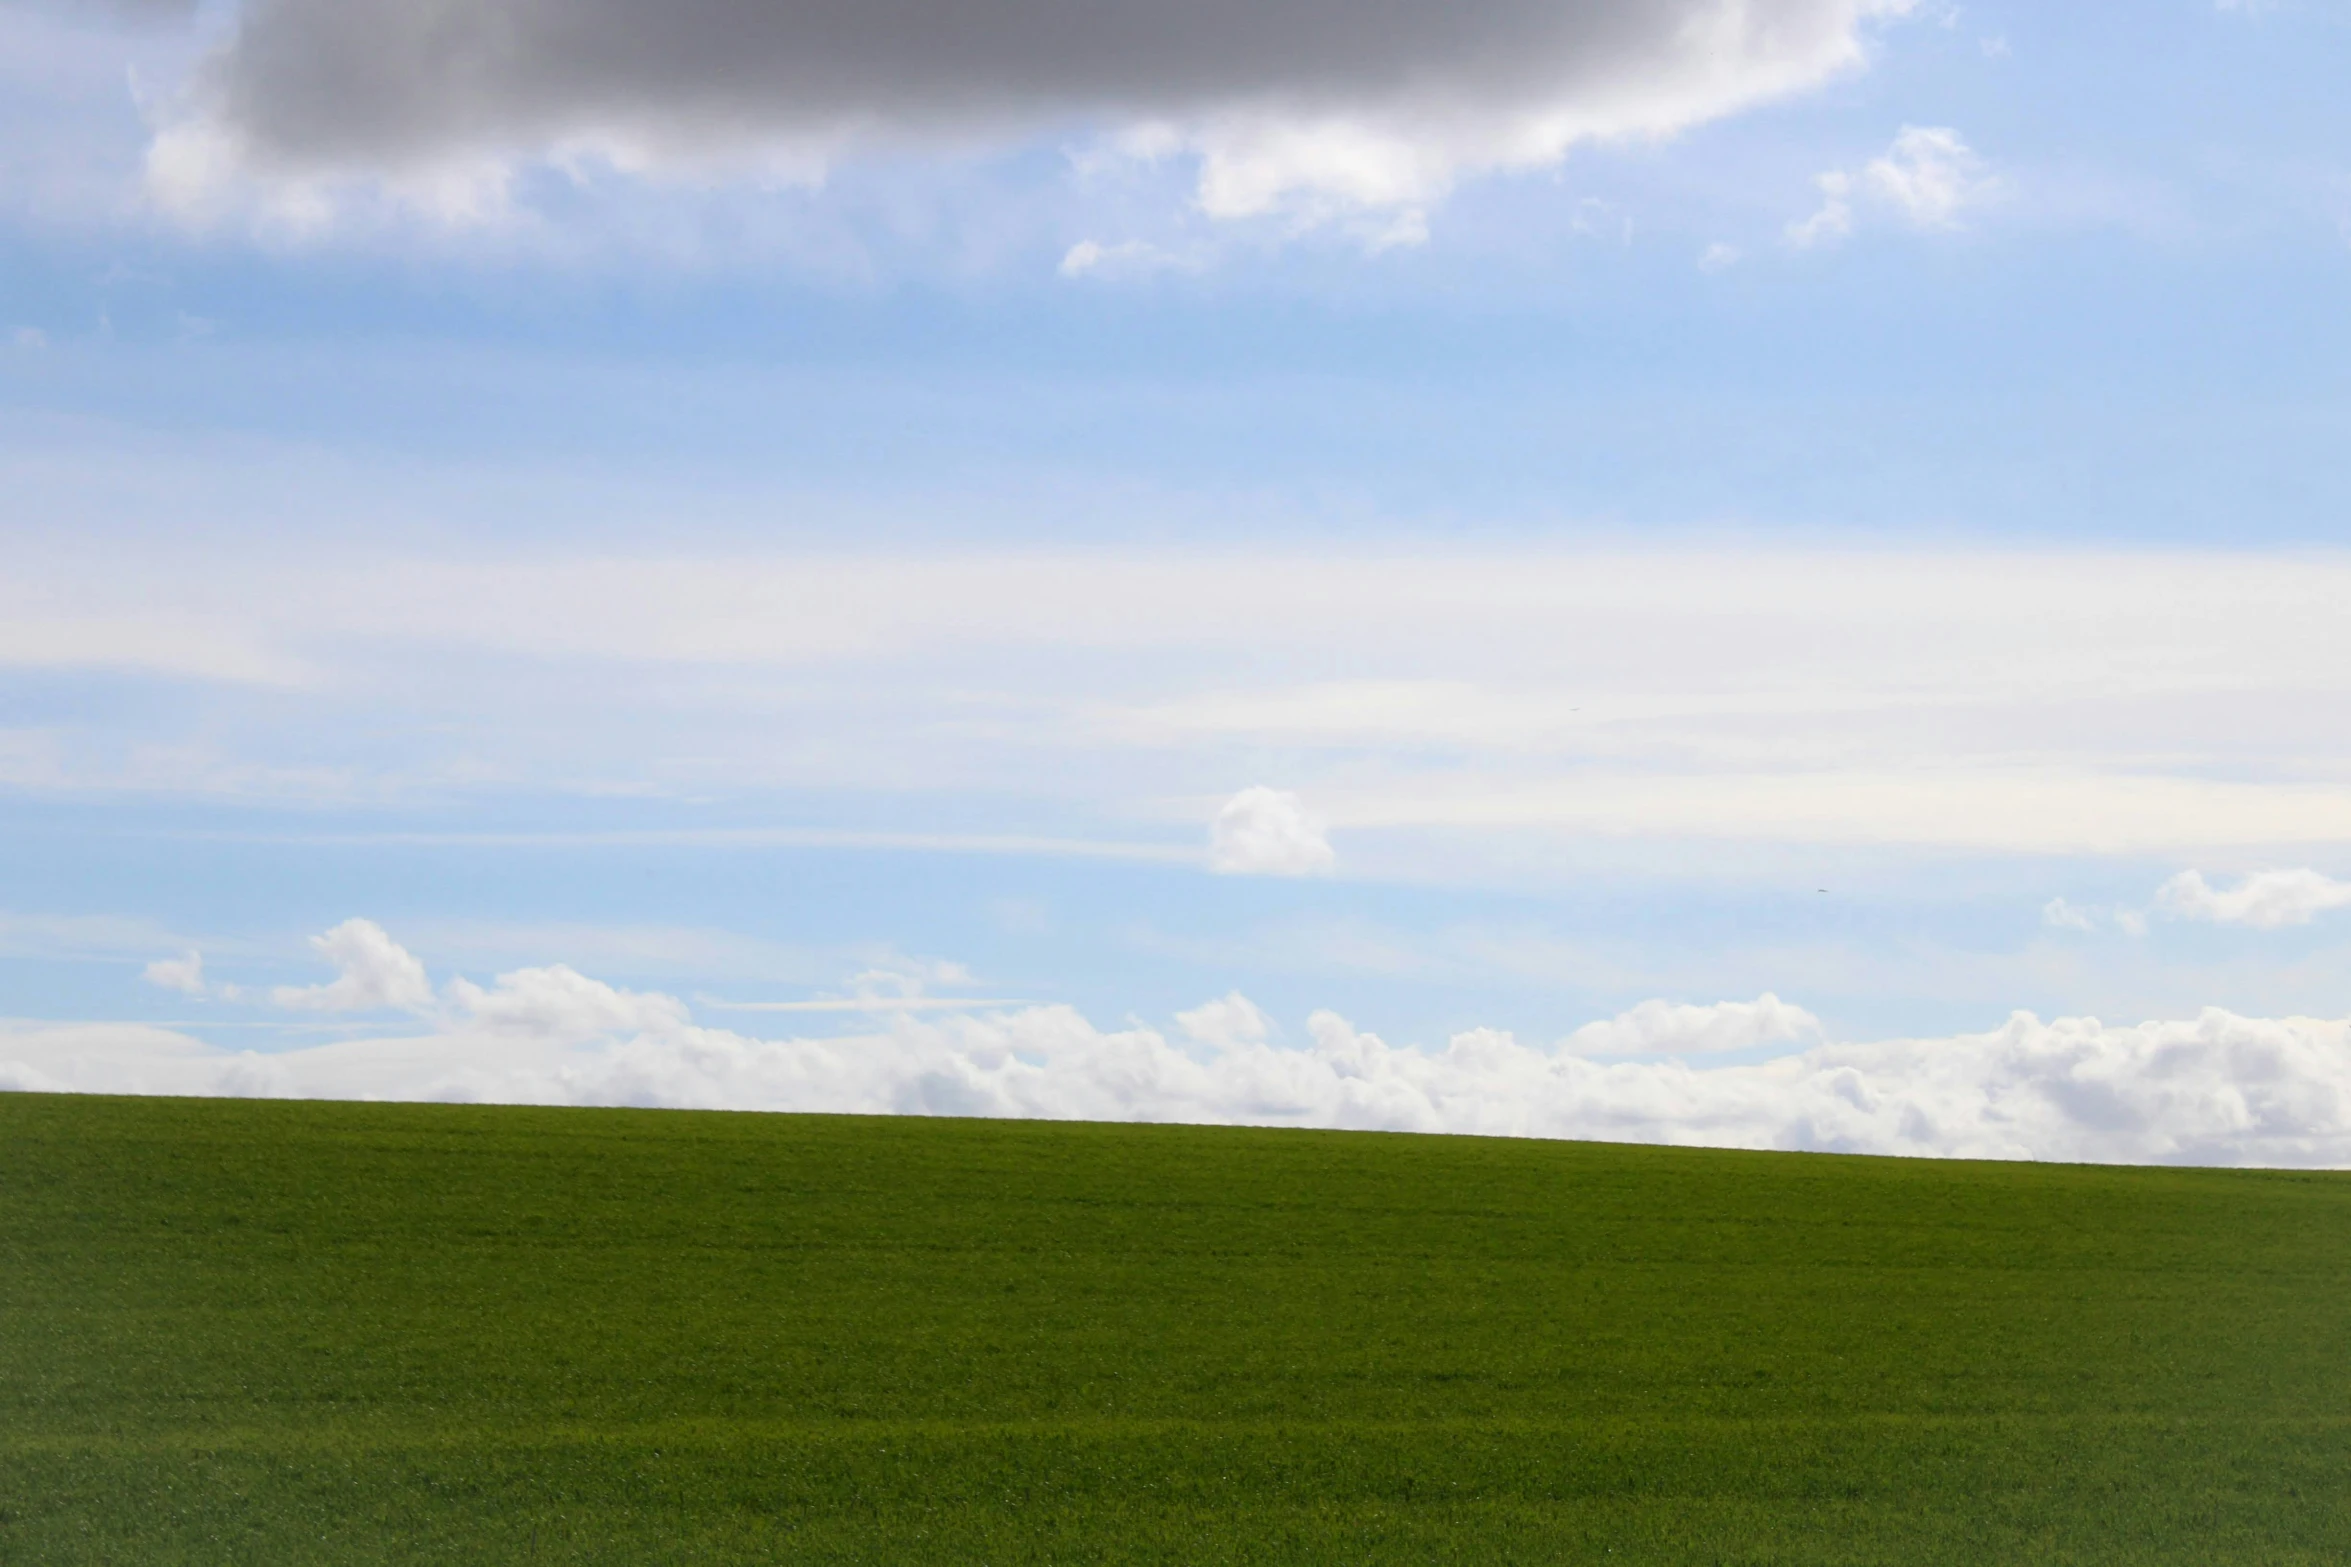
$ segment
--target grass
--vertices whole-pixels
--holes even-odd
[[[2332,1563],[2351,1558],[2351,1178],[2336,1175],[1971,1164],[1289,1131],[648,1112],[0,1096],[0,1562],[979,1562]]]

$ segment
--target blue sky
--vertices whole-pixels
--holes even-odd
[[[1690,1010],[1630,1055],[1754,1062],[1889,1038],[1981,1037],[2019,1009],[2122,1026],[2351,1014],[2351,635],[2342,631],[2351,375],[2351,15],[2322,4],[2015,7],[1774,0],[1777,40],[1691,44],[1715,0],[1492,8],[1494,51],[1354,41],[1299,0],[1289,78],[1250,76],[1283,40],[1180,38],[1058,59],[1045,0],[1004,0],[997,55],[943,63],[903,40],[806,35],[847,86],[817,102],[712,0],[658,78],[629,41],[659,8],[575,0],[588,39],[441,77],[396,46],[396,10],[252,5],[0,7],[0,995],[29,1083],[121,1084],[73,1067],[98,1030],[168,1023],[172,1049],[300,1052],[359,1035],[480,1040],[489,1016],[448,985],[563,966],[616,995],[670,995],[730,1038],[1044,1008],[1220,1049],[1178,1015],[1237,991],[1257,1018],[1236,1039],[1312,1054],[1318,1008],[1405,1046],[1498,1029],[1541,1051],[1653,1001]],[[1935,1147],[2219,1157],[2204,1131],[2159,1145],[1912,1139]],[[1667,1113],[1627,1134],[1822,1144],[1787,1115],[1705,1133]],[[277,999],[408,952],[432,982]],[[625,1006],[565,1045],[607,1054],[640,1035]],[[1800,1027],[1705,1011],[1769,995],[1804,1010]],[[396,947],[313,940],[356,917]],[[1254,1115],[1150,1101],[1120,1113]],[[750,97],[713,97],[739,56]]]

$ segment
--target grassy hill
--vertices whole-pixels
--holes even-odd
[[[0,1096],[0,1562],[1326,1562],[2319,1563],[2351,1558],[2351,1176],[1943,1163],[1289,1131],[609,1111]]]

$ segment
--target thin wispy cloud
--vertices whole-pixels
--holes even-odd
[[[1056,269],[1063,278],[1130,279],[1171,272],[1180,273],[1198,270],[1206,258],[1202,254],[1170,251],[1146,241],[1130,240],[1107,244],[1083,239],[1070,247]]]
[[[2076,905],[2060,895],[2050,900],[2042,909],[2042,923],[2052,928],[2070,930],[2087,933],[2099,929],[2099,920],[2095,911]]]
[[[270,799],[441,799],[480,787],[581,789],[652,799],[821,785],[865,791],[1005,790],[1042,802],[996,832],[911,808],[890,826],[792,821],[577,826],[500,822],[182,827],[246,841],[551,849],[838,849],[1176,865],[1201,863],[1200,831],[1238,784],[1268,767],[1335,832],[1406,837],[1458,832],[1921,846],[2164,857],[2351,841],[2351,797],[2313,776],[2351,758],[2319,716],[2351,705],[2344,631],[2327,607],[2351,588],[2343,559],[2131,551],[1695,549],[1585,553],[1527,547],[1327,554],[1230,548],[557,559],[529,566],[452,554],[230,570],[198,557],[148,568],[19,565],[46,608],[0,655],[18,669],[106,670],[105,632],[145,605],[197,629],[170,675],[244,692],[233,730],[207,720],[203,701],[157,707],[136,750],[85,743],[73,713],[0,737],[0,776],[49,787]],[[301,661],[307,682],[288,688],[218,668],[211,650],[233,633],[264,663]],[[364,748],[319,713],[321,700],[370,705]],[[382,685],[377,657],[391,643],[416,659],[397,685]]]
[[[2003,187],[1957,131],[1947,127],[1904,126],[1887,149],[1857,171],[1831,169],[1815,177],[1821,203],[1812,214],[1787,226],[1787,239],[1802,248],[1841,241],[1854,231],[1856,223],[1872,211],[1888,215],[1914,229],[1931,231],[1957,228],[1967,213],[1996,199]]]

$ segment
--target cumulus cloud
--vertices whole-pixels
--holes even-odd
[[[431,1007],[434,995],[423,965],[372,921],[355,917],[310,940],[312,946],[338,970],[334,981],[307,987],[279,986],[271,991],[271,1000],[280,1007],[328,1011],[395,1009],[418,1011]]]
[[[1221,808],[1211,827],[1210,866],[1219,873],[1295,876],[1325,873],[1336,867],[1336,854],[1327,840],[1325,824],[1305,807],[1297,793],[1258,786],[1241,790]]]
[[[2045,905],[2042,912],[2043,924],[2053,928],[2090,932],[2097,928],[2096,917],[2092,911],[2073,904],[2062,896],[2053,898]]]
[[[1184,1036],[1198,1044],[1219,1048],[1261,1043],[1269,1037],[1273,1027],[1265,1014],[1237,990],[1223,998],[1175,1015],[1178,1028]]]
[[[2193,1019],[2115,1027],[2087,1018],[2045,1022],[2021,1012],[1990,1032],[1865,1044],[1822,1044],[1760,1063],[1706,1068],[1681,1059],[1593,1060],[1590,1049],[1694,1052],[1813,1037],[1811,1015],[1770,997],[1709,1008],[1650,1003],[1542,1049],[1490,1028],[1462,1032],[1435,1049],[1396,1047],[1327,1010],[1310,1016],[1303,1047],[1274,1044],[1264,1015],[1237,993],[1179,1017],[1181,1043],[1145,1025],[1103,1030],[1067,1006],[931,1019],[900,1014],[883,1030],[841,1037],[765,1039],[699,1026],[676,998],[619,991],[562,966],[505,973],[490,986],[452,985],[453,1005],[418,1035],[350,1040],[270,1054],[219,1050],[172,1030],[140,1025],[13,1026],[0,1029],[0,1089],[650,1106],[1310,1126],[1940,1156],[2287,1166],[2351,1166],[2351,1023],[2247,1018],[2212,1009]]]
[[[1844,238],[1855,226],[1855,201],[1866,199],[1920,229],[1940,230],[1957,227],[1960,213],[1993,197],[1999,186],[1982,161],[1956,130],[1947,127],[1903,126],[1886,152],[1871,161],[1857,174],[1835,169],[1815,177],[1822,204],[1812,215],[1788,226],[1789,241],[1807,247]]]
[[[1548,165],[1583,141],[1663,135],[1806,89],[1861,63],[1868,20],[1909,10],[1908,0],[1495,0],[1472,6],[1397,0],[1372,17],[1333,0],[1201,0],[1106,6],[1083,0],[990,0],[990,4],[907,8],[820,0],[256,0],[192,86],[182,113],[154,145],[153,172],[166,193],[191,202],[206,188],[251,172],[294,180],[352,173],[400,179],[540,157],[561,166],[588,155],[636,171],[750,158],[812,170],[844,146],[1004,140],[1079,122],[1198,157],[1198,205],[1218,217],[1424,207],[1467,171]]]
[[[1767,992],[1754,1001],[1693,1005],[1651,999],[1611,1019],[1584,1025],[1571,1035],[1565,1045],[1579,1055],[1704,1054],[1747,1050],[1761,1046],[1818,1040],[1822,1035],[1817,1017]]]
[[[180,958],[155,960],[146,965],[141,976],[145,981],[163,988],[194,996],[206,995],[211,990],[203,975],[203,961],[200,952],[190,951]]]
[[[689,1013],[683,1003],[664,994],[621,991],[560,964],[514,971],[498,977],[488,990],[461,978],[450,983],[449,1000],[464,1013],[472,1027],[499,1034],[521,1034],[562,1042],[585,1041],[608,1035],[673,1033],[687,1025]]]
[[[147,964],[142,971],[142,979],[147,983],[193,997],[235,1001],[244,999],[244,991],[236,984],[208,980],[204,972],[204,960],[200,951],[190,950],[180,957],[156,960]]]
[[[2255,872],[2227,890],[2211,887],[2200,873],[2191,869],[2173,877],[2158,890],[2157,904],[2163,911],[2178,918],[2247,925],[2260,930],[2306,924],[2319,914],[2351,905],[2351,881],[2338,881],[2311,868]]]

